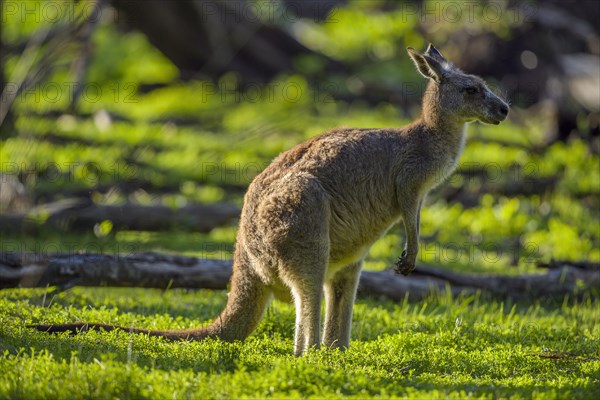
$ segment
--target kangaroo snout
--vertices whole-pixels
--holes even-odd
[[[505,104],[501,104],[496,110],[494,117],[492,121],[492,124],[497,125],[502,121],[503,121],[507,118],[509,111],[509,106]]]
[[[506,119],[506,116],[507,118],[509,112],[509,108],[508,105],[504,104],[502,104],[499,109],[499,115],[501,116],[502,120]]]
[[[494,102],[488,107],[486,118],[481,121],[492,124],[497,125],[502,121],[503,121],[507,118],[509,111],[509,105],[499,98],[496,98]]]

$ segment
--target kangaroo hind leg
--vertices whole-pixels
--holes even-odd
[[[336,273],[331,280],[326,281],[324,286],[326,310],[325,313],[325,325],[323,339],[323,344],[328,347],[333,348],[345,348],[349,347],[354,302],[362,264],[361,261],[349,265]]]
[[[323,276],[312,275],[303,280],[294,282],[291,286],[291,289],[295,304],[296,312],[296,316],[294,346],[294,354],[298,356],[302,355],[312,347],[318,347],[320,343],[320,321],[321,303]]]

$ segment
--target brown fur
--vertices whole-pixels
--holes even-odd
[[[230,296],[222,314],[209,327],[180,331],[151,331],[122,328],[127,331],[175,339],[197,340],[208,337],[216,337],[229,341],[245,338],[255,329],[271,296],[293,299],[296,307],[295,354],[299,355],[320,343],[320,323],[321,297],[324,291],[326,306],[323,345],[345,348],[349,345],[353,305],[362,262],[371,245],[399,220],[404,222],[406,236],[405,249],[397,265],[397,271],[407,275],[414,269],[418,248],[420,207],[427,192],[440,183],[454,170],[465,142],[464,123],[474,120],[497,124],[507,116],[508,106],[488,89],[480,78],[463,73],[448,63],[431,44],[423,55],[408,48],[409,54],[420,72],[430,80],[423,101],[423,116],[404,128],[374,129],[338,128],[325,133],[282,153],[251,183],[245,196],[234,257]],[[37,326],[46,331],[72,331],[94,328],[112,330],[114,326],[93,324]]]

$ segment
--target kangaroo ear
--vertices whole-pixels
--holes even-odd
[[[427,48],[424,54],[429,56],[435,59],[441,63],[447,62],[447,61],[443,55],[430,43]]]
[[[413,61],[419,72],[425,77],[429,79],[433,79],[435,82],[440,83],[442,82],[444,75],[444,68],[441,63],[432,57],[424,54],[420,54],[410,47],[408,47],[407,50],[409,55]]]

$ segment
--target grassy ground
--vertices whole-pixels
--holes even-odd
[[[273,302],[255,334],[243,343],[226,344],[215,341],[173,343],[160,339],[118,332],[91,332],[75,337],[46,335],[24,327],[31,322],[97,321],[152,328],[185,328],[204,323],[216,314],[226,300],[225,293],[200,290],[196,292],[97,288],[72,290],[56,294],[42,290],[7,290],[0,292],[0,398],[185,398],[198,399],[229,398],[348,397],[363,398],[371,396],[420,398],[523,398],[590,399],[600,395],[600,316],[597,299],[551,305],[522,305],[473,297],[454,299],[444,296],[435,296],[423,302],[398,304],[374,300],[361,300],[356,304],[351,347],[348,351],[317,350],[300,359],[292,356],[294,310],[290,305]]]

